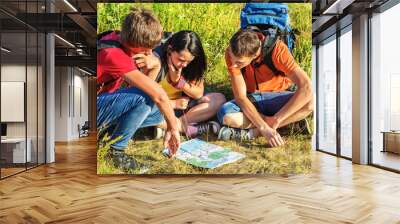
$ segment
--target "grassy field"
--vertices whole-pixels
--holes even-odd
[[[206,75],[206,90],[223,92],[228,100],[232,99],[232,94],[224,60],[223,54],[231,36],[238,30],[240,25],[239,16],[243,4],[221,3],[216,4],[198,3],[124,3],[120,4],[104,3],[98,3],[97,33],[113,29],[119,29],[122,20],[132,6],[139,6],[153,10],[160,20],[165,31],[177,31],[185,29],[193,30],[199,34],[206,52],[208,63],[208,69]],[[238,162],[212,170],[197,169],[178,161],[165,158],[161,153],[162,148],[161,141],[151,140],[137,140],[130,143],[128,153],[132,154],[145,168],[141,170],[132,170],[128,173],[169,173],[189,174],[206,173],[271,173],[276,174],[305,173],[311,168],[310,153],[310,136],[296,135],[284,137],[287,143],[283,148],[265,149],[266,141],[261,138],[254,141],[241,143],[216,141],[210,137],[209,142],[225,146],[246,154],[246,158]],[[307,74],[311,75],[311,4],[289,4],[289,10],[292,28],[296,28],[301,32],[297,38],[294,54],[297,61]],[[99,146],[98,157],[98,173],[102,174],[117,173],[123,172],[114,168],[104,159],[104,155],[108,148],[109,144]]]
[[[245,158],[234,163],[224,165],[215,169],[204,169],[194,167],[176,159],[170,159],[162,154],[162,142],[159,140],[145,140],[137,138],[129,143],[127,153],[133,156],[143,168],[129,171],[126,173],[133,174],[271,174],[284,175],[304,173],[308,173],[311,168],[310,154],[311,150],[310,137],[305,135],[293,135],[284,139],[286,143],[283,147],[271,148],[266,148],[266,140],[260,137],[252,141],[237,142],[233,141],[219,141],[213,136],[202,136],[201,139],[228,148],[246,155]],[[114,168],[108,161],[105,155],[111,143],[108,143],[99,147],[98,154],[98,168],[97,172],[100,174],[124,174],[124,171]],[[184,141],[185,137],[181,139]]]

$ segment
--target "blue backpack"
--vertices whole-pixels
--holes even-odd
[[[257,32],[261,32],[264,36],[268,37],[264,43],[262,52],[264,57],[263,62],[276,74],[284,74],[280,71],[274,66],[272,59],[272,53],[278,39],[282,40],[285,43],[292,54],[295,46],[295,31],[291,29],[288,11],[288,7],[286,4],[278,3],[246,3],[245,7],[241,10],[240,21],[241,29],[249,29]]]

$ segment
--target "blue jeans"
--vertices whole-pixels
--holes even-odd
[[[249,94],[248,93],[248,97],[255,107],[256,107],[257,111],[267,116],[272,116],[276,113],[287,103],[294,93],[289,91],[284,91],[282,92],[260,92]],[[230,101],[225,103],[220,109],[217,114],[218,119],[221,124],[223,124],[223,119],[225,115],[229,113],[233,113],[242,112],[241,108],[239,106],[234,99]]]
[[[122,137],[120,139],[111,145],[114,149],[123,150],[128,144],[128,142],[139,128],[157,125],[161,123],[164,119],[158,108],[148,95],[136,88],[124,88],[111,93],[102,93],[97,98],[97,124],[98,130],[107,129],[113,126],[113,130],[106,130],[111,132],[111,138],[114,139],[120,136]]]

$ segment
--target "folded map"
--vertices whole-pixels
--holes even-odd
[[[229,149],[197,139],[191,139],[191,140],[181,143],[179,150],[176,154],[176,158],[194,166],[199,167],[212,169],[221,166],[225,164],[234,162],[245,157],[246,155],[232,151]],[[168,149],[164,149],[163,152],[164,154],[168,155],[169,153]]]

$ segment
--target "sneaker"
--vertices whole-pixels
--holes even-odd
[[[160,139],[164,137],[165,133],[165,129],[159,128],[160,127],[155,127],[154,130],[154,139]]]
[[[126,154],[123,150],[118,150],[111,148],[108,153],[109,158],[110,157],[114,164],[114,166],[124,170],[140,168],[135,158]]]
[[[290,124],[285,127],[280,128],[279,131],[280,134],[285,135],[301,134],[306,135],[311,135],[312,133],[309,123],[307,119],[303,119],[301,120]]]
[[[218,139],[223,140],[237,140],[241,141],[246,140],[250,140],[249,130],[243,129],[232,128],[224,126],[224,127],[221,128],[218,135]]]
[[[300,133],[308,135],[311,135],[312,133],[312,131],[309,123],[307,119],[305,119],[307,118],[303,119],[298,122],[298,126]]]
[[[198,128],[196,135],[206,134],[210,132],[210,130],[212,134],[217,135],[219,133],[221,126],[220,128],[220,124],[214,121],[208,121],[210,122],[202,123],[195,126]]]

